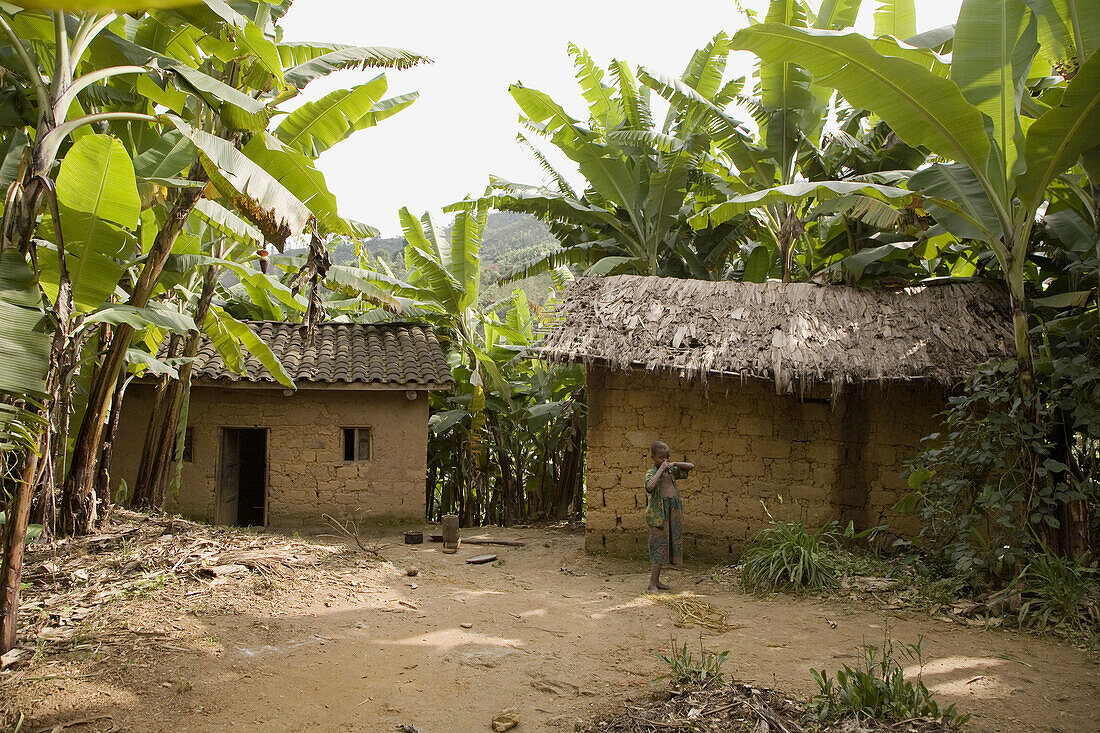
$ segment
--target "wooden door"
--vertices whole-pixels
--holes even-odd
[[[225,427],[222,431],[221,463],[216,523],[224,525],[233,525],[237,524],[239,495],[241,454],[240,447],[240,430]]]

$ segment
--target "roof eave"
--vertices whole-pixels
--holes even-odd
[[[663,364],[652,366],[640,361],[632,361],[624,365],[605,356],[576,352],[565,352],[547,348],[534,347],[530,350],[540,358],[556,363],[570,363],[601,367],[613,371],[623,372],[637,370],[649,373],[666,374],[692,379],[696,379],[703,375],[729,379],[754,379],[767,382],[774,382],[774,376],[770,374],[760,374],[747,371],[736,372],[710,369],[699,371],[673,365]],[[920,374],[912,375],[886,375],[875,378],[868,378],[857,375],[845,375],[837,377],[815,377],[811,375],[792,375],[792,382],[806,381],[810,383],[831,384],[836,382],[856,384],[865,383],[902,382],[927,382],[944,383],[934,375]],[[964,374],[953,375],[954,380],[964,379]]]
[[[411,382],[401,383],[389,382],[385,383],[373,382],[328,382],[301,380],[294,383],[297,390],[338,391],[451,391],[454,386],[454,382],[438,383],[423,383]],[[261,380],[199,377],[192,380],[192,386],[247,389],[287,390],[286,386],[277,382],[266,380]]]

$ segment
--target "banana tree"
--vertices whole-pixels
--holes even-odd
[[[483,522],[509,523],[536,512],[563,515],[571,506],[579,510],[583,460],[583,405],[575,393],[583,383],[583,371],[548,367],[532,359],[526,350],[537,339],[536,326],[548,313],[530,307],[518,288],[500,302],[484,303],[481,294],[480,245],[487,213],[487,201],[463,202],[448,233],[440,230],[427,215],[418,220],[403,208],[401,218],[406,240],[406,280],[425,309],[421,316],[435,325],[448,354],[456,385],[450,394],[433,394],[425,504],[430,517],[453,510],[467,525]],[[559,289],[571,277],[566,269],[554,270],[552,280]]]
[[[858,34],[799,28],[773,23],[753,25],[734,34],[732,47],[752,51],[766,64],[783,60],[804,67],[818,83],[834,88],[852,104],[876,112],[908,145],[927,149],[944,158],[909,180],[909,188],[921,194],[925,206],[954,234],[980,241],[995,254],[1011,295],[1021,391],[1029,398],[1035,392],[1023,277],[1031,231],[1049,184],[1097,144],[1091,132],[1100,124],[1100,34],[1096,14],[1060,14],[1059,4],[1010,0],[965,0],[955,31],[949,78],[907,58],[886,53]],[[1037,42],[1037,27],[1057,29],[1042,36],[1073,39],[1071,62],[1061,81],[1054,82],[1061,94],[1033,95],[1027,83],[1037,62],[1037,50],[1048,63],[1066,63],[1067,45]]]
[[[292,386],[292,382],[269,347],[229,314],[215,298],[219,276],[228,269],[238,276],[257,300],[287,302],[304,312],[305,303],[266,275],[253,270],[249,265],[263,236],[244,221],[236,220],[231,212],[216,209],[214,202],[204,201],[201,210],[223,222],[232,222],[245,236],[231,236],[211,225],[195,210],[180,238],[185,250],[198,250],[202,255],[180,253],[171,255],[158,282],[158,299],[177,308],[194,319],[196,326],[180,338],[169,339],[166,351],[168,362],[179,362],[178,369],[167,369],[161,375],[156,387],[143,449],[130,500],[137,507],[159,509],[177,477],[183,448],[182,434],[186,427],[186,411],[190,390],[191,361],[197,352],[203,333],[210,339],[228,368],[243,373],[242,347],[254,355],[283,385]],[[148,359],[154,358],[163,341],[163,331],[142,336],[139,331],[137,341],[149,351]]]
[[[908,252],[900,243],[921,238],[914,215],[901,215],[885,196],[886,188],[861,189],[853,183],[888,184],[905,177],[904,171],[922,164],[926,154],[900,142],[885,123],[867,124],[867,113],[834,97],[833,90],[816,83],[801,66],[778,56],[759,63],[752,96],[737,90],[712,96],[713,89],[698,88],[644,67],[638,78],[669,102],[673,114],[687,120],[702,119],[712,134],[715,154],[725,165],[703,165],[707,184],[694,187],[691,202],[697,212],[691,220],[700,235],[737,217],[747,237],[734,259],[738,279],[761,282],[774,274],[784,280],[837,276],[856,281],[868,274],[881,274],[880,260]],[[816,17],[806,3],[790,0],[773,0],[767,9],[767,21],[792,27],[843,30],[854,22],[860,2],[825,2]],[[885,35],[872,43],[939,69],[946,67],[932,51]],[[876,20],[881,27],[896,13],[905,14],[904,2],[880,7]],[[707,47],[725,56],[732,48],[723,33]],[[738,109],[751,113],[758,129],[756,135],[737,118]],[[764,193],[777,187],[785,191],[803,191],[804,197],[777,196]],[[812,184],[840,179],[846,184],[837,190]],[[899,188],[890,196],[903,204],[912,199]],[[824,121],[831,116],[837,121],[834,129],[826,130]],[[943,269],[938,261],[927,269]]]
[[[213,1],[125,16],[113,12],[51,13],[0,8],[3,63],[13,66],[0,77],[0,95],[14,104],[0,119],[0,176],[6,189],[0,272],[0,306],[5,314],[0,340],[14,357],[0,369],[0,426],[6,451],[17,447],[25,458],[5,523],[3,634],[6,644],[14,640],[14,607],[17,594],[21,537],[35,487],[65,472],[63,530],[84,531],[96,517],[95,483],[103,476],[103,437],[110,429],[109,406],[117,408],[128,362],[156,363],[155,357],[131,345],[165,331],[152,316],[170,298],[163,280],[168,262],[186,249],[185,229],[204,196],[211,195],[254,222],[260,252],[309,227],[316,243],[333,230],[359,235],[371,229],[340,218],[310,155],[408,106],[410,96],[381,100],[385,81],[375,80],[349,104],[339,99],[320,110],[306,106],[270,125],[280,108],[311,80],[343,68],[404,67],[426,60],[405,50],[277,42],[274,24],[290,3],[243,2],[230,6]],[[247,327],[213,306],[222,345],[263,351]],[[70,411],[67,400],[73,392],[73,367],[87,342],[98,344],[80,379],[87,381],[87,407]],[[68,459],[65,436],[70,412],[76,437]],[[313,264],[308,279],[316,286],[324,274]],[[281,127],[292,117],[298,126],[293,137]],[[230,211],[208,200],[221,220]]]
[[[85,111],[78,102],[78,94],[106,80],[141,73],[144,68],[130,64],[86,64],[89,48],[114,17],[93,15],[74,18],[61,13],[19,12],[0,8],[0,28],[12,67],[2,83],[11,98],[23,100],[24,115],[5,131],[5,163],[0,183],[6,188],[0,243],[6,316],[1,326],[5,343],[23,344],[12,352],[23,357],[7,361],[0,370],[0,393],[4,393],[5,413],[18,417],[3,423],[5,435],[12,435],[12,426],[37,422],[26,418],[27,397],[37,400],[46,412],[38,424],[44,430],[50,422],[50,403],[60,388],[60,371],[52,366],[72,361],[70,321],[80,290],[74,292],[64,239],[74,242],[78,281],[84,281],[83,270],[110,260],[125,244],[125,228],[136,223],[134,200],[124,184],[117,193],[111,188],[101,202],[83,183],[98,181],[105,186],[125,177],[128,156],[108,141],[96,136],[81,138],[70,168],[74,175],[57,188],[52,173],[60,151],[73,135],[87,135],[89,125],[116,120],[154,120],[151,115],[123,110]],[[0,579],[0,651],[15,645],[15,623],[23,544],[40,464],[37,435],[34,450],[25,450],[22,468],[7,508]],[[45,303],[30,265],[38,258],[33,236],[43,205],[49,205],[59,279],[52,305]],[[64,222],[59,218],[63,207],[67,215]]]
[[[529,349],[548,326],[552,311],[530,307],[524,292],[516,288],[506,300],[503,316],[498,320],[494,309],[490,309],[486,326],[486,351],[496,362],[510,385],[509,395],[491,396],[488,425],[496,458],[495,465],[498,482],[491,513],[486,520],[510,525],[523,517],[568,518],[571,511],[576,517],[583,513],[583,461],[586,412],[584,400],[584,368],[577,365],[552,365],[531,356]],[[559,270],[550,297],[551,302],[571,277],[568,272]]]
[[[416,93],[381,99],[388,86],[384,74],[350,89],[340,89],[292,111],[266,133],[260,126],[314,80],[343,69],[374,67],[408,68],[428,59],[401,49],[310,43],[275,43],[267,73],[257,76],[254,70],[244,75],[267,103],[254,126],[240,135],[239,151],[228,148],[211,136],[177,122],[177,130],[219,171],[246,171],[248,180],[242,184],[230,180],[233,176],[215,176],[227,198],[245,195],[256,178],[271,177],[265,184],[270,189],[284,188],[288,199],[303,202],[316,227],[313,243],[326,236],[362,237],[377,234],[371,227],[341,217],[314,159],[352,133],[375,125],[410,105],[416,98]],[[253,317],[281,320],[320,317],[310,305],[318,306],[329,317],[335,316],[320,293],[324,272],[312,272],[311,294],[308,302],[284,283],[267,276],[266,244],[274,241],[255,227],[274,228],[250,206],[240,212],[253,220],[246,223],[214,201],[201,201],[195,213],[231,240],[260,249],[262,273],[248,271],[221,256],[206,264],[201,290],[195,299],[196,319],[214,344],[231,352],[222,355],[227,365],[241,363],[235,333],[266,357],[264,344],[254,342],[247,328],[235,321],[227,308],[243,311],[242,304],[250,303]],[[166,376],[161,383],[150,428],[134,493],[135,504],[159,508],[170,485],[171,465],[180,462],[169,447],[180,442],[171,438],[183,427],[180,419],[189,389],[190,365],[184,364],[178,377]],[[383,287],[362,284],[375,273],[363,272],[357,288],[344,288],[349,303],[366,303],[401,312],[402,304]],[[218,270],[229,268],[240,281],[225,307],[210,305]],[[192,335],[183,347],[183,357],[192,356],[198,345],[198,335]],[[303,257],[294,270],[299,281],[309,268],[310,257]],[[291,386],[273,356],[271,372]],[[280,240],[293,230],[274,227]],[[311,252],[314,261],[324,259],[317,252]],[[227,250],[240,254],[239,246]]]
[[[421,291],[423,299],[437,304],[440,314],[435,322],[443,331],[445,346],[449,350],[459,395],[469,416],[462,453],[462,469],[469,492],[462,495],[468,500],[462,506],[463,520],[468,524],[481,513],[477,503],[485,498],[485,472],[482,428],[485,422],[486,393],[490,385],[504,391],[508,390],[494,362],[483,350],[483,314],[478,308],[480,281],[479,246],[487,215],[486,206],[481,205],[457,213],[449,238],[440,233],[427,213],[419,221],[404,207],[399,214],[407,245],[405,251],[408,283]]]
[[[496,209],[533,214],[547,222],[563,248],[519,269],[513,277],[524,277],[567,264],[584,265],[590,274],[634,273],[641,274],[668,274],[694,268],[700,277],[722,277],[725,257],[735,244],[734,226],[728,225],[715,232],[705,251],[695,250],[693,237],[686,221],[688,195],[702,163],[710,157],[711,137],[706,125],[669,120],[663,128],[654,122],[647,89],[629,65],[615,59],[604,72],[584,50],[570,46],[580,88],[588,107],[588,121],[575,119],[545,93],[517,84],[509,90],[522,112],[521,123],[532,133],[549,141],[576,164],[588,183],[585,191],[578,194],[523,133],[520,137],[553,180],[553,187],[520,185],[493,178],[486,200]],[[710,93],[724,93],[706,86],[721,75],[726,56],[720,47],[698,53],[683,75],[683,84],[703,86]],[[714,43],[725,44],[723,35]]]

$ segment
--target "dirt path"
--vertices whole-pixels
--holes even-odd
[[[170,625],[198,641],[152,655],[134,655],[123,670],[79,680],[51,680],[51,694],[38,693],[25,710],[38,725],[111,715],[83,730],[188,731],[392,731],[397,724],[415,725],[430,733],[489,730],[491,716],[512,705],[520,710],[521,730],[572,730],[574,719],[629,695],[647,695],[649,681],[661,673],[654,653],[667,650],[672,639],[698,645],[699,630],[675,628],[669,609],[643,598],[644,568],[638,563],[584,556],[580,533],[523,529],[484,533],[526,541],[523,548],[464,547],[457,556],[442,555],[439,545],[405,546],[390,532],[385,555],[394,565],[362,571],[335,591],[301,592],[299,598],[284,599],[273,614],[268,603],[243,600],[243,614],[210,606],[168,617]],[[1078,651],[1029,635],[968,628],[923,616],[891,618],[892,637],[905,642],[924,635],[925,680],[940,697],[973,714],[972,731],[1095,731],[1100,717],[1100,667]],[[881,642],[884,613],[836,601],[752,598],[711,581],[701,567],[670,575],[674,585],[726,610],[736,629],[704,639],[708,650],[731,650],[726,674],[805,696],[812,692],[809,667],[834,669],[854,661],[861,644]],[[468,566],[463,559],[489,550],[501,556],[504,564]],[[421,569],[416,579],[403,574],[409,563]]]

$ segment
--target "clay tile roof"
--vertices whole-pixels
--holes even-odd
[[[557,323],[537,348],[547,359],[602,364],[615,369],[644,368],[704,379],[710,374],[774,380],[779,391],[791,391],[815,382],[832,383],[834,391],[847,382],[925,379],[951,385],[988,359],[1005,359],[1014,353],[1008,298],[1003,288],[991,283],[958,283],[889,290],[834,285],[720,282],[622,275],[613,277],[579,278],[570,286],[557,310]]]
[[[267,344],[296,383],[419,385],[424,387],[448,389],[453,385],[453,378],[444,353],[432,329],[422,324],[396,323],[370,325],[349,323],[324,323],[317,326],[312,344],[305,343],[303,326],[284,322],[256,321],[248,324],[252,331]],[[193,376],[202,379],[275,383],[275,379],[254,355],[244,352],[244,375],[228,370],[209,338],[204,337],[193,364]]]

